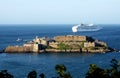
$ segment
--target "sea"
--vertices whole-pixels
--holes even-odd
[[[109,53],[0,53],[0,70],[5,70],[6,68],[10,74],[14,75],[14,78],[27,78],[27,76],[29,72],[34,70],[36,71],[38,75],[37,77],[39,78],[39,74],[42,73],[46,74],[45,75],[45,78],[49,78],[57,76],[57,74],[55,70],[55,66],[58,64],[63,64],[66,66],[67,70],[67,72],[70,72],[73,78],[85,78],[86,74],[89,69],[89,65],[92,64],[97,64],[99,67],[104,68],[110,68],[110,63],[111,59],[116,58],[114,59],[120,60],[120,52],[111,52]],[[82,35],[91,36],[96,39],[106,42],[108,46],[116,49],[119,51],[120,51],[120,25],[118,24],[100,24],[99,26],[103,27],[102,28],[102,29],[98,31],[84,32],[78,31],[80,32],[73,33],[72,30],[72,24],[56,24],[50,25],[46,24],[36,25],[25,25],[22,24],[18,25],[0,25],[0,52],[8,46],[15,45],[22,45],[27,41],[33,40],[36,36],[41,37],[46,37],[53,38],[54,36],[71,35]],[[16,41],[19,38],[23,40],[23,41],[20,42]]]

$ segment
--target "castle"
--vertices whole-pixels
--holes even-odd
[[[67,35],[65,36],[55,36],[52,40],[52,38],[45,37],[39,38],[36,36],[36,38],[31,41],[27,42],[22,46],[8,46],[5,51],[8,52],[41,52],[46,51],[44,50],[51,51],[52,49],[53,53],[55,51],[60,51],[65,49],[66,50],[71,50],[69,51],[73,50],[73,51],[77,50],[77,52],[80,48],[83,51],[89,51],[87,50],[95,52],[96,51],[109,51],[108,47],[105,42],[99,41],[92,38],[93,37],[85,36],[71,35]],[[60,49],[62,50],[59,50]]]

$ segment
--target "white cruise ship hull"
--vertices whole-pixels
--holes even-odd
[[[77,31],[97,31],[101,29],[100,27],[96,26],[79,26],[77,29]]]

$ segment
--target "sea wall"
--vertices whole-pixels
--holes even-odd
[[[32,52],[33,50],[33,48],[32,47],[22,46],[8,46],[5,50],[5,52],[13,53],[16,52],[21,53],[28,52]]]
[[[111,50],[107,49],[98,49],[100,50],[88,49],[84,48],[82,49],[75,49],[69,50],[71,49],[67,50],[69,49],[65,50],[53,49],[46,49],[45,52],[50,53],[54,53],[52,52],[57,53],[64,52],[68,53],[72,52],[70,53],[104,53],[111,52]]]

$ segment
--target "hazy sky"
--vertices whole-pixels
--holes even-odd
[[[0,0],[0,24],[77,24],[82,22],[85,23],[105,24],[120,24],[120,0]]]

